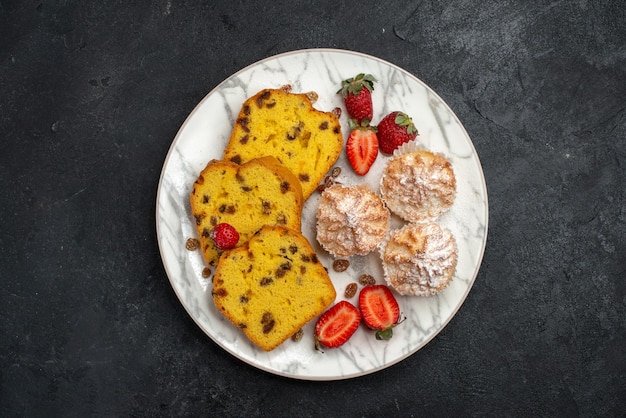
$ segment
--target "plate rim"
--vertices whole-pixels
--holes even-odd
[[[470,135],[455,113],[441,96],[427,84],[404,68],[386,60],[363,52],[334,48],[306,48],[282,52],[268,56],[249,64],[228,76],[206,93],[187,115],[174,136],[164,159],[158,180],[155,212],[156,234],[159,255],[170,285],[180,303],[188,315],[209,339],[227,353],[248,365],[271,374],[297,380],[314,381],[328,381],[345,380],[369,375],[391,367],[403,361],[419,351],[428,344],[447,327],[450,322],[456,315],[465,302],[474,285],[481,268],[487,244],[489,228],[489,215],[488,192],[482,164]],[[484,207],[485,231],[480,250],[477,254],[477,263],[471,279],[455,307],[451,311],[450,315],[442,322],[438,330],[426,338],[410,351],[378,367],[362,372],[332,376],[317,376],[290,374],[269,367],[263,364],[255,363],[244,357],[235,354],[221,342],[210,335],[207,330],[192,313],[185,303],[183,297],[172,281],[170,270],[165,262],[164,247],[161,241],[161,227],[159,221],[159,204],[163,190],[162,186],[167,166],[173,154],[179,139],[189,122],[203,105],[205,101],[230,80],[258,65],[290,55],[307,54],[313,53],[329,53],[355,55],[384,64],[398,71],[422,85],[440,102],[454,119],[458,126],[467,138],[478,167],[481,181],[481,187],[484,197]]]

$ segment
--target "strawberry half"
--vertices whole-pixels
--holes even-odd
[[[357,330],[361,320],[361,315],[358,309],[349,302],[342,300],[321,315],[316,324],[315,329],[315,339],[316,349],[319,349],[320,343],[326,347],[331,348],[336,348],[346,343],[349,339]]]
[[[360,126],[363,122],[370,123],[373,117],[373,107],[371,93],[374,89],[374,84],[377,80],[371,75],[361,73],[354,77],[342,81],[342,87],[336,92],[343,97],[345,106],[348,114],[351,119],[355,119]]]
[[[406,114],[402,112],[394,111],[383,118],[377,126],[379,143],[381,152],[387,153],[391,153],[401,145],[404,143],[416,138],[418,132],[411,118]]]
[[[378,154],[379,143],[375,128],[370,126],[355,126],[351,123],[352,129],[346,143],[346,154],[350,164],[356,173],[362,176],[366,174],[376,159]]]
[[[363,288],[359,295],[359,307],[363,319],[368,328],[376,331],[376,340],[389,340],[393,335],[393,328],[405,319],[400,320],[400,310],[397,301],[387,286],[383,285],[368,285]]]

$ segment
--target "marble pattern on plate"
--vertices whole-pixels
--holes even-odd
[[[157,198],[157,233],[162,259],[172,286],[184,307],[201,329],[223,348],[240,359],[268,372],[301,379],[320,380],[342,379],[370,373],[396,363],[419,350],[443,328],[461,306],[472,286],[481,262],[487,234],[487,195],[480,163],[469,137],[456,117],[442,100],[418,79],[396,66],[373,57],[348,51],[319,49],[298,51],[271,57],[241,70],[220,84],[201,101],[183,124],[172,144],[162,171]],[[265,87],[277,88],[289,83],[296,92],[316,91],[320,97],[314,107],[327,111],[342,105],[336,92],[343,79],[353,76],[356,72],[372,73],[378,78],[373,97],[375,110],[374,123],[393,110],[403,110],[412,116],[420,132],[420,141],[427,149],[442,153],[451,160],[457,179],[457,198],[453,207],[438,220],[457,237],[459,253],[457,272],[450,286],[438,296],[424,298],[404,297],[398,298],[407,321],[395,329],[393,339],[387,342],[377,341],[363,326],[347,344],[338,349],[316,352],[313,347],[313,321],[306,326],[304,338],[298,344],[289,340],[271,353],[263,352],[251,344],[242,333],[222,317],[212,304],[210,279],[202,278],[203,261],[199,251],[192,252],[185,250],[185,240],[196,235],[187,198],[195,178],[210,159],[220,159],[235,119],[244,100]],[[351,257],[351,266],[344,274],[332,271],[332,260],[315,241],[315,213],[319,196],[315,194],[306,202],[303,212],[303,231],[320,255],[320,259],[328,268],[338,293],[338,300],[342,299],[345,286],[363,273],[371,273],[383,284],[379,253],[375,252],[366,257]],[[343,152],[336,165],[342,167],[341,182],[345,184],[367,183],[373,190],[378,190],[380,175],[389,157],[381,155],[365,178],[353,175]],[[341,120],[346,135],[347,119],[343,114]],[[398,228],[402,222],[396,219],[393,224]]]

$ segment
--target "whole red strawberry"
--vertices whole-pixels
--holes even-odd
[[[374,89],[374,84],[377,80],[371,75],[361,73],[354,77],[342,81],[342,87],[336,92],[342,95],[347,112],[350,118],[356,120],[358,125],[363,125],[364,121],[369,124],[373,117],[373,106],[371,93]]]
[[[384,285],[368,285],[363,288],[359,295],[359,307],[363,320],[368,328],[376,331],[376,339],[381,340],[389,340],[392,336],[394,327],[403,321],[400,318],[400,310],[397,301],[388,287]]]
[[[349,302],[342,300],[326,311],[319,317],[315,327],[315,341],[316,349],[320,349],[319,344],[329,348],[335,348],[344,344],[355,333],[359,326],[361,319],[361,315],[358,309]]]
[[[351,123],[351,131],[346,143],[346,154],[349,162],[356,174],[363,176],[367,173],[377,157],[378,153],[379,143],[376,132],[376,128],[369,126],[355,126]]]
[[[214,227],[210,234],[210,236],[214,242],[217,247],[222,250],[225,250],[233,248],[236,246],[239,240],[239,234],[235,228],[231,225],[227,223],[220,223]]]
[[[412,120],[407,114],[395,110],[383,118],[378,125],[378,133],[379,145],[381,152],[387,153],[391,153],[401,145],[416,138],[418,132]]]

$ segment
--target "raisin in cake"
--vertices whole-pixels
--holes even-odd
[[[274,156],[285,166],[291,170],[301,183],[305,201],[311,195],[328,171],[337,160],[342,150],[343,138],[339,119],[334,113],[320,111],[314,108],[307,94],[290,93],[282,89],[264,89],[244,102],[238,116],[224,153],[224,159],[238,163],[242,163],[259,156],[270,155]]]
[[[265,226],[244,245],[224,253],[220,259],[213,280],[213,297],[215,305],[224,316],[242,330],[251,341],[266,352],[272,350],[296,333],[308,322],[321,313],[335,300],[336,292],[325,268],[319,261],[314,250],[306,238],[298,231],[279,226]]]
[[[280,164],[275,158],[269,156],[251,160],[241,166],[229,161],[213,160],[208,163],[195,182],[190,196],[191,210],[194,217],[204,258],[209,265],[216,265],[222,252],[215,244],[210,236],[213,228],[220,223],[230,223],[240,234],[239,245],[245,244],[252,235],[264,225],[281,225],[297,230],[301,229],[301,215],[303,200],[300,183],[291,172]]]

